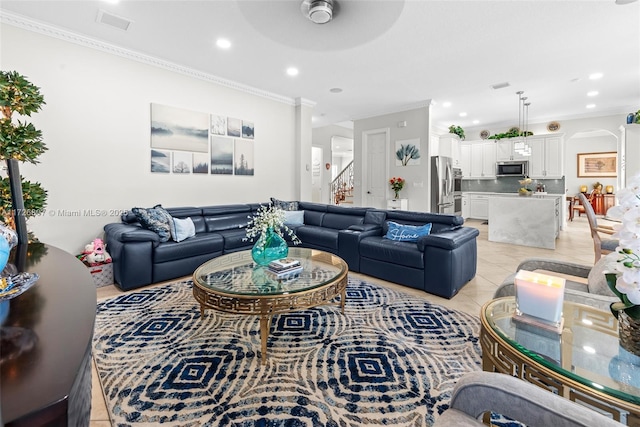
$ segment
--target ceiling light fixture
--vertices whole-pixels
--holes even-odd
[[[288,67],[286,71],[287,75],[292,76],[296,76],[299,74],[299,70],[297,68],[293,67]]]
[[[216,45],[220,48],[225,50],[230,48],[231,47],[231,43],[229,40],[222,38],[220,38],[216,40]]]
[[[459,113],[459,116],[462,117],[466,117],[467,115],[467,113],[466,112],[463,112]]]
[[[588,109],[592,109],[596,107],[596,104],[587,104],[586,107]]]
[[[595,80],[599,79],[603,77],[603,74],[601,73],[593,73],[589,75],[589,79],[591,80]]]
[[[442,105],[444,108],[448,108],[451,107],[452,103],[447,101],[445,103],[444,101]]]
[[[529,98],[521,96],[525,91],[519,91],[515,93],[518,95],[519,112],[518,115],[518,130],[519,136],[524,136],[524,140],[521,142],[516,142],[514,145],[514,149],[519,153],[524,156],[530,156],[532,152],[531,148],[527,143],[527,136],[529,136],[528,125],[528,115],[530,103],[525,101]]]
[[[595,91],[591,91],[587,92],[587,96],[591,97],[596,96],[600,93],[599,92],[594,90]]]
[[[301,11],[308,19],[317,24],[324,24],[329,22],[333,19],[334,0],[304,0],[301,5]]]

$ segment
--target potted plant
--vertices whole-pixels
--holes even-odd
[[[463,128],[459,126],[455,125],[451,125],[449,128],[449,133],[456,134],[462,140],[466,139],[465,138],[465,134]]]
[[[46,204],[47,193],[40,184],[21,180],[18,163],[27,161],[34,164],[38,163],[37,158],[47,149],[42,140],[42,133],[31,124],[18,119],[14,120],[13,113],[22,116],[29,116],[33,113],[39,111],[41,107],[45,103],[38,87],[29,82],[25,77],[14,71],[0,71],[0,110],[2,114],[0,118],[0,159],[6,160],[9,176],[0,180],[0,221],[16,229],[20,243],[27,243],[26,218],[41,213]]]

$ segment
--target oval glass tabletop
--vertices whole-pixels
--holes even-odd
[[[245,251],[223,255],[207,262],[200,266],[194,273],[194,280],[196,284],[217,293],[244,296],[281,295],[305,291],[331,283],[348,272],[348,267],[342,259],[329,253],[312,249],[291,247],[287,258],[299,260],[302,266],[302,271],[279,278],[266,267],[258,266],[251,257],[251,251]]]
[[[564,326],[560,335],[538,327],[514,320],[513,315],[516,308],[515,297],[497,299],[487,304],[483,314],[491,328],[516,350],[552,370],[592,388],[635,404],[640,404],[640,357],[629,353],[619,345],[617,322],[611,313],[580,304],[565,301],[563,305]]]

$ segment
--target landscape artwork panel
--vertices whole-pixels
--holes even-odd
[[[253,122],[243,121],[242,124],[242,137],[245,138],[250,139],[254,139],[254,126]]]
[[[617,160],[617,152],[600,152],[596,153],[577,153],[577,165],[578,177],[590,177],[594,178],[603,177],[617,177],[617,171],[618,167]]]
[[[227,134],[228,136],[237,137],[241,137],[242,120],[234,118],[229,117],[227,120]]]
[[[173,173],[178,174],[190,174],[192,167],[192,153],[188,152],[182,152],[178,151],[173,153]]]
[[[226,135],[227,131],[227,120],[225,116],[211,115],[211,124],[210,131],[211,129],[211,134],[216,135]]]
[[[209,114],[190,111],[173,107],[156,104],[151,104],[151,148],[208,153],[209,120]]]
[[[211,136],[211,162],[210,174],[216,174],[233,175],[233,158],[234,152],[233,139],[229,138]]]
[[[171,157],[171,152],[162,150],[157,150],[151,149],[151,173],[170,173]]]
[[[207,153],[192,153],[193,159],[193,174],[209,174],[209,157]]]
[[[235,139],[234,168],[234,175],[247,175],[254,176],[254,148],[253,141],[247,140]]]

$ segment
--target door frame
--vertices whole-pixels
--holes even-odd
[[[369,183],[367,179],[368,175],[368,140],[370,135],[384,133],[385,135],[385,172],[384,170],[385,182],[389,174],[390,131],[390,127],[381,128],[363,131],[362,134],[362,180],[363,184],[361,190],[361,198],[363,206],[371,206],[370,200],[367,192],[369,187]],[[385,191],[385,201],[387,197]]]

